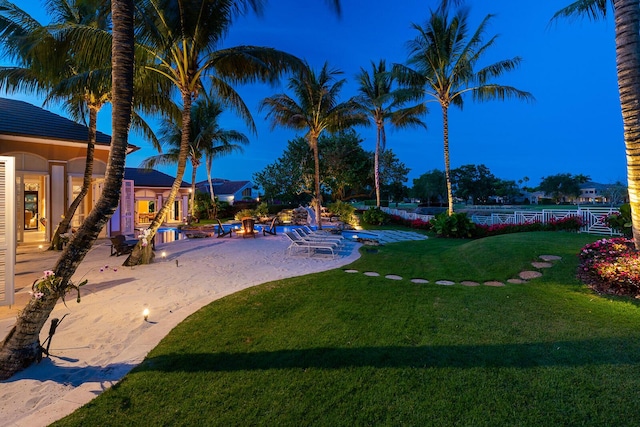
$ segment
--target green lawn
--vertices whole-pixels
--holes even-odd
[[[337,270],[265,284],[224,298],[195,313],[168,335],[140,366],[126,376],[123,381],[56,425],[91,425],[350,426],[373,425],[444,426],[557,426],[561,425],[640,426],[640,315],[636,301],[596,296],[574,279],[578,249],[595,237],[568,233],[521,233],[472,241],[439,239],[382,246],[378,253],[367,253],[348,268],[404,276],[405,280],[395,281]],[[426,285],[411,284],[410,277],[459,280],[503,280],[515,276],[540,254],[560,255],[564,258],[539,279],[523,285],[509,285],[503,288]]]

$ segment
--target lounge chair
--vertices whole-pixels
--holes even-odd
[[[285,232],[284,234],[288,237],[291,242],[287,250],[290,255],[294,250],[303,251],[309,256],[316,254],[329,254],[333,257],[335,257],[335,253],[334,251],[337,247],[333,242],[314,242],[301,239],[295,232]]]
[[[345,238],[340,234],[333,233],[325,230],[319,231],[311,229],[308,225],[304,225],[300,228],[306,233],[311,235],[329,237],[336,239],[342,240]]]
[[[138,242],[138,239],[133,239],[127,240],[125,236],[120,234],[121,235],[116,235],[110,238],[111,242],[111,256],[115,255],[118,256],[131,253],[131,252]]]
[[[233,228],[231,228],[227,231],[225,231],[221,222],[218,218],[217,221],[218,223],[217,238],[219,238],[229,235],[227,236],[232,237]]]
[[[277,234],[276,229],[278,217],[277,216],[272,219],[272,220],[268,228],[263,227],[262,232],[263,230],[263,235],[266,236],[266,234],[275,235]]]
[[[242,218],[242,234],[243,238],[247,238],[245,237],[250,236],[255,237],[257,233],[255,229],[255,219],[250,217],[244,217],[246,218]]]
[[[312,241],[329,242],[333,242],[340,246],[343,242],[344,238],[341,236],[334,236],[322,233],[314,233],[304,229],[305,228],[297,228],[293,231],[299,235],[302,239]]]

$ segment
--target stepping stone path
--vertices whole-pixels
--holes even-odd
[[[376,231],[376,233],[381,242],[389,243],[393,241],[402,241],[400,240],[391,240],[391,238],[409,240],[426,239],[427,237],[414,232],[392,231]],[[542,273],[539,271],[530,270],[520,271],[517,278],[511,278],[506,281],[509,284],[526,284],[529,280],[541,277]],[[538,257],[543,261],[535,261],[530,264],[535,268],[540,270],[553,267],[553,261],[557,261],[563,258],[553,255],[542,255]],[[498,281],[486,281],[482,285],[493,287],[506,287],[505,283]],[[469,287],[475,287],[480,286],[480,283],[468,280],[464,280],[458,284]],[[456,282],[449,280],[438,280],[433,283],[445,286],[454,286]],[[416,284],[429,284],[429,280],[421,278],[411,278],[410,282]],[[400,281],[404,277],[394,274],[390,274],[383,277],[389,280]],[[369,271],[362,273],[370,277],[379,277],[380,273]],[[358,270],[349,269],[345,269],[345,273],[358,273]]]

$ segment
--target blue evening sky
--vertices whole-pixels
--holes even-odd
[[[500,82],[532,93],[536,99],[532,104],[515,100],[475,103],[467,97],[463,111],[454,107],[450,109],[449,117],[451,168],[467,164],[485,164],[499,178],[517,180],[530,177],[529,185],[537,185],[541,177],[559,173],[586,174],[599,183],[626,181],[626,165],[616,79],[613,18],[593,23],[585,19],[549,21],[555,12],[574,0],[556,0],[541,2],[525,2],[509,0],[467,1],[471,9],[471,28],[475,29],[483,17],[490,13],[495,14],[486,36],[501,35],[482,65],[516,56],[524,58],[521,67],[505,75]],[[231,28],[223,47],[245,44],[275,47],[305,59],[318,70],[326,60],[333,67],[341,69],[348,82],[341,93],[344,100],[357,94],[355,75],[362,66],[369,70],[371,61],[386,59],[387,63],[404,63],[407,58],[406,42],[416,35],[410,23],[424,24],[429,14],[429,7],[435,7],[436,0],[343,0],[342,18],[335,17],[324,1],[270,0],[262,17],[249,16],[241,18]],[[213,166],[213,176],[235,180],[251,180],[252,175],[279,157],[290,139],[303,134],[283,129],[272,130],[263,113],[258,112],[258,103],[265,97],[286,91],[286,80],[279,86],[254,85],[239,87],[238,90],[253,113],[259,135],[250,135],[251,142],[244,153],[217,159]],[[429,102],[430,113],[424,117],[429,130],[387,130],[387,144],[410,169],[409,181],[432,169],[443,169],[442,118],[439,105]],[[156,154],[148,143],[133,133],[129,141],[142,149],[127,158],[127,166],[135,167],[146,157]],[[18,4],[44,23],[49,22],[39,0],[21,0]],[[357,128],[366,150],[373,150],[375,142],[374,128]],[[99,117],[99,130],[110,135],[110,109],[104,108]],[[223,123],[224,128],[246,131],[241,121],[228,114]],[[9,95],[41,106],[43,100],[24,95]],[[207,178],[203,166],[198,175],[198,181]],[[190,179],[190,168],[184,178]]]

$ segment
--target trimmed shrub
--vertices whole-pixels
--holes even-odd
[[[437,235],[441,237],[462,238],[469,238],[474,237],[474,233],[476,226],[466,214],[467,213],[454,213],[450,215],[446,212],[436,216],[433,220],[430,221]]]
[[[379,208],[374,207],[365,211],[362,216],[363,221],[368,224],[375,225],[381,225],[386,223],[389,219],[389,215],[384,212]]]
[[[254,210],[248,209],[244,209],[237,211],[234,217],[237,220],[241,220],[242,218],[249,217],[253,217],[256,215],[255,214]]]

